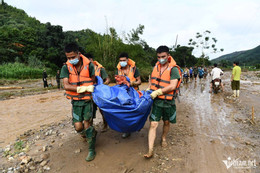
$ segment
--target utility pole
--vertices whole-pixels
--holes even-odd
[[[175,44],[174,49],[176,49],[177,45],[178,35],[177,33]]]

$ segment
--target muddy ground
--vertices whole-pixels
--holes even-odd
[[[149,120],[140,132],[133,133],[130,138],[122,139],[120,133],[110,129],[106,132],[101,133],[102,122],[100,112],[94,122],[98,132],[96,147],[97,155],[94,161],[86,163],[85,158],[88,152],[87,142],[75,132],[71,123],[71,104],[64,96],[64,91],[54,90],[40,94],[21,97],[14,96],[9,99],[0,101],[0,148],[0,171],[5,172],[63,172],[67,173],[88,172],[118,172],[122,173],[157,172],[197,173],[236,172],[260,172],[260,106],[260,79],[256,77],[258,72],[249,72],[243,73],[241,83],[241,94],[239,98],[231,98],[232,92],[230,88],[230,72],[226,72],[223,79],[225,86],[225,91],[214,95],[209,93],[209,86],[210,76],[205,79],[190,82],[182,85],[181,90],[180,103],[177,101],[177,123],[172,125],[168,137],[168,145],[165,149],[160,146],[160,136],[162,132],[162,121],[157,132],[157,138],[155,142],[155,156],[149,160],[143,159],[143,154],[147,152],[147,136],[149,125]],[[232,161],[237,160],[228,169],[222,160]],[[41,87],[41,81],[36,81],[28,86]],[[148,84],[144,83],[140,88],[144,90]],[[252,119],[252,106],[254,110],[254,123]],[[22,92],[13,90],[9,92]]]

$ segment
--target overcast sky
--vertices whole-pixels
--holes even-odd
[[[72,30],[75,31],[88,28],[98,33],[102,33],[106,32],[106,27],[114,27],[121,37],[140,24],[145,25],[144,33],[142,37],[150,46],[156,48],[161,45],[173,46],[175,43],[176,35],[178,35],[178,44],[186,46],[190,38],[194,38],[197,32],[202,32],[206,30],[211,30],[211,36],[216,37],[218,41],[216,45],[219,48],[224,48],[224,52],[214,54],[210,54],[210,59],[217,57],[221,55],[243,50],[252,49],[260,44],[260,0],[167,0],[72,0],[44,0],[40,1],[34,0],[5,0],[8,4],[24,10],[29,16],[34,17],[43,23],[49,22],[53,25],[61,25],[64,31]]]

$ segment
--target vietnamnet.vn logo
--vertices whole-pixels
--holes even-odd
[[[227,168],[228,169],[232,167],[236,169],[245,169],[256,168],[256,162],[255,158],[254,160],[240,160],[239,158],[237,159],[231,159],[231,157],[230,158],[229,156],[227,160],[223,160],[223,161]]]

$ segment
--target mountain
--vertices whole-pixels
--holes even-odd
[[[238,61],[241,64],[249,65],[253,65],[260,64],[260,45],[252,49],[243,51],[239,51],[224,55],[210,61],[213,63],[220,63],[224,61],[225,62],[229,65],[231,65],[234,61]]]

